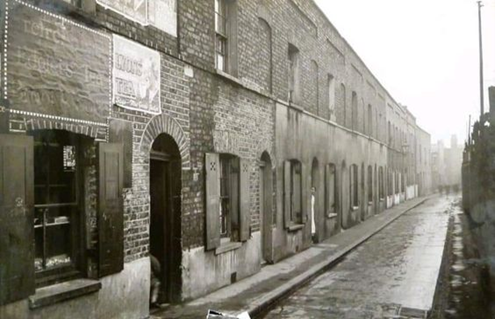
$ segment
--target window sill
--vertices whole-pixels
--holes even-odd
[[[101,284],[99,281],[83,279],[76,280],[65,282],[42,288],[36,290],[36,295],[29,297],[29,305],[30,309],[35,309],[40,308],[89,294],[96,292],[101,289]]]
[[[216,74],[225,78],[238,84],[239,85],[243,86],[242,82],[236,77],[228,73],[217,68],[216,69]]]
[[[231,242],[223,244],[221,246],[215,249],[215,255],[219,255],[228,252],[239,249],[241,246],[242,248],[242,243],[240,242]]]
[[[338,217],[338,214],[336,213],[331,213],[327,215],[327,218],[332,219]]]
[[[300,230],[304,228],[305,225],[303,224],[297,224],[289,226],[288,230],[290,231],[288,232],[295,232]]]
[[[359,206],[355,206],[351,208],[351,212],[352,210],[353,212],[358,210],[359,208]]]

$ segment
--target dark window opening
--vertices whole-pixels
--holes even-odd
[[[222,154],[220,158],[220,236],[223,238],[228,238],[234,241],[239,241],[239,169],[239,160],[237,157],[230,155]]]
[[[78,271],[80,260],[79,251],[82,216],[83,211],[80,206],[79,183],[81,176],[82,141],[80,136],[65,131],[53,130],[43,130],[33,132],[34,143],[35,215],[34,219],[35,245],[35,258],[34,262],[38,280],[40,285],[48,278],[57,280]]]

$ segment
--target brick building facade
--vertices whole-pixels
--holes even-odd
[[[145,318],[149,313],[150,252],[162,262],[163,301],[176,302],[194,299],[258,272],[262,264],[279,261],[364,220],[393,205],[428,191],[427,181],[419,183],[417,176],[428,173],[428,164],[415,160],[429,142],[429,134],[419,129],[411,112],[396,102],[312,1],[288,0],[207,0],[181,1],[149,0],[141,2],[145,7],[126,7],[125,1],[89,0],[8,0],[1,6],[2,44],[2,82],[0,154],[4,163],[0,177],[24,176],[24,182],[12,189],[0,183],[2,212],[23,213],[16,223],[6,217],[0,220],[0,247],[13,247],[0,255],[0,318],[64,317],[79,311],[93,318]],[[47,172],[58,171],[65,178],[58,180]],[[52,243],[58,240],[71,243],[63,248]],[[19,162],[8,153],[25,158]]]

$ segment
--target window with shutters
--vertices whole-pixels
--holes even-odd
[[[325,202],[326,212],[328,217],[332,217],[336,216],[337,212],[337,187],[336,166],[333,164],[328,164],[326,168],[325,177]]]
[[[351,210],[355,210],[359,208],[359,196],[358,185],[359,181],[358,169],[358,165],[354,164],[350,167],[349,173],[350,183],[350,199]]]
[[[292,205],[291,210],[291,219],[294,224],[301,224],[302,222],[302,172],[301,163],[298,161],[291,161],[291,201]]]
[[[234,0],[215,0],[215,30],[216,68],[221,71],[228,73],[235,76],[237,75],[237,68],[236,64],[237,58],[237,2]]]
[[[298,225],[303,224],[304,220],[303,215],[303,207],[304,203],[303,194],[303,175],[303,164],[297,160],[290,160],[285,162],[284,163],[284,219],[285,227],[289,228],[294,225]]]
[[[206,224],[206,250],[211,250],[219,247],[224,243],[232,242],[247,241],[250,237],[250,183],[249,179],[250,175],[250,161],[228,154],[224,154],[206,153],[205,158],[206,182],[206,210],[207,215]]]
[[[34,142],[34,166],[35,212],[34,219],[35,253],[34,264],[39,286],[45,281],[49,276],[61,277],[68,276],[74,276],[80,267],[81,222],[82,214],[80,193],[81,165],[81,136],[64,131],[52,130],[43,130],[33,132]]]

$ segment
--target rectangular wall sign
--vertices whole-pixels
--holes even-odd
[[[160,94],[160,55],[158,52],[114,34],[113,39],[113,103],[124,108],[155,114],[161,113]]]
[[[111,100],[110,89],[111,81],[110,76],[111,36],[94,30],[63,18],[17,1],[11,1],[8,23],[7,66],[7,88],[11,109],[81,120],[104,123],[109,115]]]

